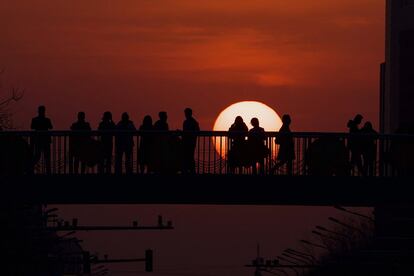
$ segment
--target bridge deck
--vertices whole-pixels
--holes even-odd
[[[414,178],[382,177],[340,177],[282,176],[218,175],[133,175],[129,176],[101,175],[60,175],[50,176],[34,175],[28,176],[4,178],[0,179],[3,187],[3,201],[22,201],[36,203],[59,204],[207,204],[230,205],[301,205],[326,206],[338,204],[345,206],[372,206],[386,202],[391,203],[414,202],[413,183]]]

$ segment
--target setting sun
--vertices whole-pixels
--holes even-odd
[[[258,118],[261,127],[262,127],[267,131],[278,131],[282,125],[281,117],[270,107],[260,102],[256,101],[242,101],[231,105],[224,109],[218,116],[214,124],[213,129],[215,131],[227,131],[234,122],[234,121],[237,116],[241,116],[248,127],[251,128],[250,120],[255,117]],[[224,138],[219,140],[213,140],[216,150],[222,158],[225,158],[227,153],[227,140],[228,139]]]
[[[234,122],[236,116],[241,116],[250,129],[250,120],[255,117],[259,119],[260,125],[262,127],[267,131],[278,131],[282,125],[282,122],[278,114],[270,107],[260,102],[254,101],[242,101],[229,106],[220,113],[216,120],[214,124],[213,130],[218,131],[227,131]]]

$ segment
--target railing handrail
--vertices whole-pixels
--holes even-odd
[[[196,136],[227,136],[230,134],[248,134],[245,132],[213,131],[186,131],[180,130],[160,131],[154,130],[150,131],[134,130],[61,130],[39,131],[33,130],[4,130],[0,132],[0,136],[14,134],[12,135],[31,136],[38,134],[44,134],[50,136],[70,136],[74,134],[85,134],[98,136],[103,135],[132,134],[132,135],[151,134],[169,134],[173,135],[192,134],[196,134]],[[341,138],[352,137],[364,137],[387,138],[396,138],[400,137],[405,138],[414,138],[414,134],[403,134],[401,133],[387,134],[377,133],[379,134],[359,133],[335,132],[292,132],[288,134],[294,137],[312,138],[323,137],[337,137]],[[275,131],[265,131],[265,137],[273,137],[279,135],[288,135]]]

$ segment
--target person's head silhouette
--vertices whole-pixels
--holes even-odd
[[[241,116],[237,116],[235,119],[235,124],[237,125],[245,123],[244,122],[242,117]]]
[[[364,128],[366,130],[373,130],[373,127],[371,122],[369,121],[365,122],[363,129]]]
[[[363,117],[361,114],[357,114],[354,118],[354,120],[355,124],[359,125],[362,121]]]
[[[184,111],[185,117],[188,119],[192,117],[192,109],[190,108],[186,108]]]
[[[42,105],[38,107],[38,116],[41,117],[45,117],[46,110],[45,106]]]
[[[125,122],[129,121],[129,114],[127,112],[123,112],[125,113],[122,113],[121,120]]]
[[[282,123],[289,126],[291,123],[291,118],[289,114],[284,114],[282,117]]]
[[[104,112],[102,119],[104,121],[112,121],[112,113],[109,111],[105,111],[107,112]]]
[[[150,115],[146,115],[143,120],[143,125],[146,126],[152,126],[152,117]]]
[[[83,111],[79,112],[78,111],[77,119],[78,117],[78,121],[83,122],[84,122],[86,117],[85,112],[81,112]]]
[[[160,112],[159,113],[159,118],[161,121],[166,122],[168,117],[167,116],[167,112],[163,111],[162,111]]]
[[[348,129],[349,128],[353,127],[354,123],[354,121],[353,120],[349,120],[347,124]]]
[[[252,118],[251,121],[251,125],[254,127],[259,127],[259,122],[258,118]]]

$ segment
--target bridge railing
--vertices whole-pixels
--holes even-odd
[[[0,175],[21,173],[30,174],[110,174],[185,173],[208,174],[243,174],[288,175],[301,176],[314,175],[389,176],[404,175],[411,174],[414,168],[414,135],[351,135],[347,133],[294,133],[283,135],[277,132],[266,132],[263,146],[254,142],[242,133],[230,134],[225,131],[209,131],[191,132],[173,131],[165,132],[119,131],[113,132],[91,131],[86,132],[74,131],[52,131],[46,132],[24,131],[2,131],[0,135]]]

